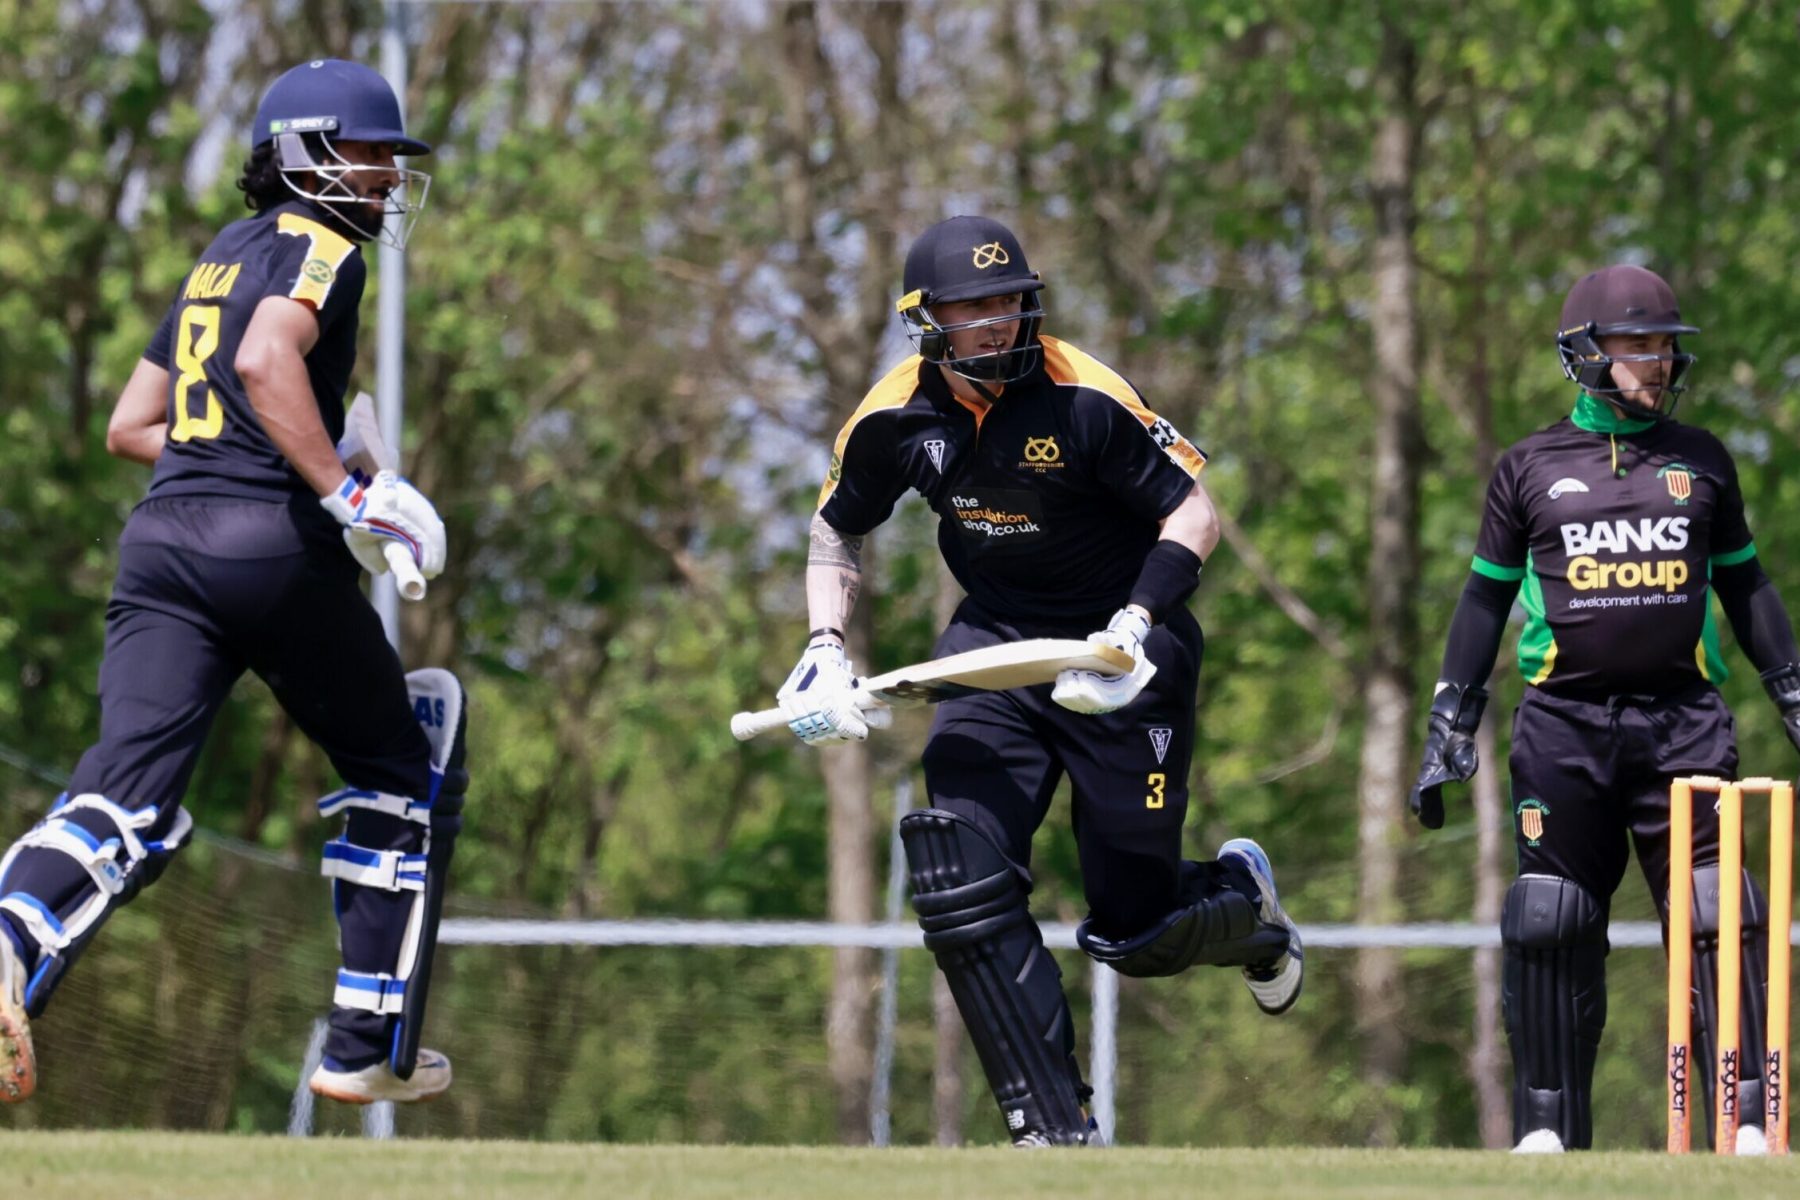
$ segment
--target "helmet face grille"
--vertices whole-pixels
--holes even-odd
[[[1034,293],[1028,293],[1024,311],[956,323],[946,323],[939,320],[928,303],[920,302],[902,310],[907,335],[921,358],[971,380],[988,383],[1013,382],[1029,374],[1040,362],[1042,349],[1037,337],[1044,313]],[[995,326],[1004,324],[1017,325],[1017,333],[1009,349],[952,358],[952,333]]]
[[[1697,361],[1697,356],[1682,351],[1678,336],[1673,340],[1670,355],[1647,354],[1609,355],[1600,348],[1599,339],[1612,333],[1673,332],[1662,330],[1628,330],[1604,331],[1589,324],[1561,330],[1557,338],[1558,351],[1564,376],[1597,398],[1614,402],[1646,419],[1664,419],[1672,417],[1681,396],[1685,391],[1690,370]],[[1618,386],[1611,371],[1617,363],[1662,361],[1671,364],[1655,407],[1645,407],[1624,399],[1626,390]]]

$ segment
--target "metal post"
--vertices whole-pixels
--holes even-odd
[[[1093,1115],[1105,1143],[1112,1145],[1115,1140],[1115,1091],[1117,1071],[1117,1033],[1119,994],[1119,975],[1108,966],[1095,962],[1091,964]]]
[[[320,1018],[313,1023],[298,1082],[291,1101],[288,1134],[292,1137],[307,1137],[313,1134],[315,1098],[309,1087],[310,1077],[322,1062],[324,1045],[328,1034],[328,1023]]]
[[[897,1022],[899,947],[889,946],[883,950],[882,990],[877,1021],[877,1038],[870,1099],[871,1141],[874,1146],[887,1148],[891,1143],[891,1085]],[[894,817],[890,840],[890,857],[886,904],[886,918],[890,926],[900,920],[906,887],[906,865],[898,822],[913,806],[912,779],[904,777],[896,786],[894,796]]]
[[[404,411],[403,399],[405,280],[403,251],[382,243],[378,255],[379,286],[377,320],[377,413],[383,440],[399,454],[403,445]],[[405,0],[388,0],[380,43],[381,72],[398,97],[403,121],[408,80],[408,65],[405,41]],[[392,572],[377,576],[372,583],[372,598],[390,644],[400,650],[399,596]],[[384,1139],[394,1137],[394,1109],[389,1101],[367,1105],[362,1116],[365,1137]],[[402,218],[390,215],[388,222],[390,235],[398,231]]]
[[[377,409],[382,438],[398,453],[402,447],[405,279],[403,252],[383,243],[378,254],[379,289],[377,319]],[[404,34],[405,0],[388,0],[380,43],[381,72],[399,97],[403,116],[409,76]],[[372,580],[372,599],[391,644],[400,647],[399,599],[392,573],[386,573]],[[390,234],[398,228],[401,218],[389,216]]]

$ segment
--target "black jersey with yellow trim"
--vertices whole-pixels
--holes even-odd
[[[1082,628],[1124,604],[1163,521],[1190,493],[1207,457],[1146,404],[1135,388],[1112,368],[1068,343],[1044,336],[1042,362],[1027,377],[1006,385],[995,404],[980,414],[954,396],[939,368],[910,355],[873,387],[840,431],[817,510],[828,524],[850,535],[862,535],[886,520],[905,491],[918,490],[939,516],[938,542],[946,563],[971,597],[998,616]]]
[[[252,407],[235,366],[239,346],[258,305],[267,297],[286,297],[313,309],[320,326],[319,337],[304,362],[327,434],[335,441],[343,432],[345,395],[356,356],[359,306],[367,274],[361,250],[326,213],[298,199],[226,226],[205,250],[180,287],[143,358],[169,371],[168,438],[150,484],[150,495],[279,499],[312,492],[268,437]]]
[[[1519,669],[1527,682],[1549,692],[1575,697],[1622,694],[1665,695],[1727,676],[1710,599],[1711,569],[1747,561],[1756,554],[1733,458],[1716,436],[1676,421],[1623,420],[1609,405],[1583,394],[1571,416],[1526,437],[1501,456],[1490,483],[1472,569],[1493,579],[1521,582],[1526,623],[1519,642]]]

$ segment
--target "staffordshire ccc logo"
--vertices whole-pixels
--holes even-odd
[[[1010,256],[1002,244],[997,241],[973,247],[972,252],[972,263],[975,268],[984,270],[997,265],[1004,266],[1010,264]]]
[[[1023,453],[1026,462],[1036,464],[1049,464],[1059,462],[1061,455],[1053,435],[1041,438],[1027,438]]]

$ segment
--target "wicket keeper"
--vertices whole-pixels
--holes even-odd
[[[1042,332],[1041,280],[1008,228],[985,217],[957,216],[929,228],[909,250],[898,308],[916,350],[874,386],[841,431],[811,530],[806,580],[811,639],[777,698],[795,735],[814,745],[867,737],[842,633],[862,587],[862,540],[911,488],[939,515],[938,548],[967,595],[933,649],[934,658],[1023,638],[1089,636],[1130,654],[1137,667],[1121,677],[1067,670],[1051,685],[976,694],[940,703],[923,757],[930,804],[900,822],[917,914],[970,1033],[1014,1145],[1080,1145],[1095,1142],[1060,973],[1028,908],[1030,843],[1064,774],[1073,782],[1074,822],[1089,912],[1077,935],[1087,954],[1130,976],[1172,975],[1198,963],[1240,967],[1258,1006],[1272,1015],[1288,1010],[1300,993],[1303,963],[1299,933],[1280,905],[1267,856],[1251,839],[1230,839],[1211,863],[1180,859],[1203,637],[1186,604],[1219,533],[1214,509],[1198,478],[1206,458],[1109,366]]]
[[[1670,286],[1648,269],[1620,264],[1584,276],[1567,295],[1556,340],[1565,376],[1579,388],[1571,415],[1513,445],[1495,466],[1469,578],[1452,621],[1411,806],[1428,829],[1443,825],[1442,784],[1470,779],[1477,766],[1473,736],[1487,698],[1485,688],[1514,598],[1521,595],[1526,619],[1517,654],[1527,686],[1514,718],[1510,773],[1519,868],[1502,908],[1505,1019],[1514,1062],[1513,1115],[1516,1150],[1554,1152],[1591,1146],[1591,1083],[1606,1012],[1605,966],[1609,904],[1624,875],[1629,837],[1667,930],[1672,779],[1697,774],[1736,777],[1734,724],[1716,686],[1725,676],[1710,600],[1715,589],[1740,645],[1778,707],[1790,738],[1800,745],[1800,657],[1784,605],[1758,561],[1732,456],[1714,435],[1673,419],[1695,361],[1681,343],[1700,331],[1684,322]],[[1700,804],[1694,813],[1694,995],[1696,1062],[1714,1062],[1720,887],[1741,885],[1720,879],[1717,810]],[[1744,951],[1739,1153],[1759,1153],[1768,911],[1765,897],[1747,872],[1743,878]],[[1713,1073],[1697,1069],[1710,1120]]]
[[[40,1018],[64,974],[113,911],[158,878],[193,830],[182,800],[211,722],[246,669],[262,677],[299,728],[325,751],[348,786],[319,802],[323,814],[346,813],[345,833],[325,846],[323,873],[333,879],[342,950],[324,1062],[309,1080],[314,1092],[350,1103],[421,1100],[441,1092],[452,1079],[448,1059],[417,1044],[443,882],[465,792],[462,688],[447,670],[404,672],[359,584],[361,570],[386,571],[385,543],[403,544],[427,579],[442,572],[446,553],[444,527],[426,497],[389,471],[360,484],[337,456],[366,275],[361,245],[380,236],[403,245],[429,180],[394,159],[430,151],[405,133],[395,93],[374,70],[330,58],[300,65],[278,77],[259,104],[241,188],[254,215],[224,228],[189,273],[114,408],[106,441],[110,453],[155,467],[148,492],[124,527],[99,679],[100,732],[53,809],[0,858],[0,1101],[23,1101],[37,1084],[29,1019]]]

